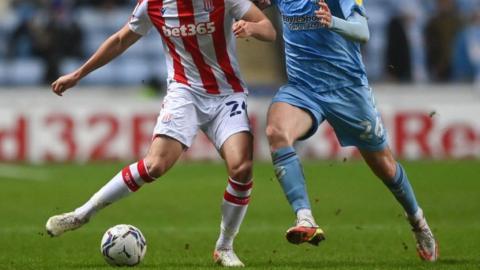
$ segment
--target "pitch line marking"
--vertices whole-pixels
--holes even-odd
[[[2,178],[6,178],[18,180],[33,181],[48,181],[51,177],[50,173],[48,173],[41,169],[36,169],[25,167],[26,166],[14,165],[0,164],[0,181]]]

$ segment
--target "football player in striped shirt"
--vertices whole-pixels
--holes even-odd
[[[84,76],[108,63],[136,42],[152,28],[156,29],[160,34],[166,55],[168,71],[168,89],[153,134],[154,139],[145,158],[126,167],[116,175],[84,204],[71,212],[51,217],[45,226],[50,235],[58,236],[67,231],[76,229],[88,222],[96,212],[108,205],[138,190],[143,184],[152,182],[167,172],[192,143],[197,133],[202,130],[217,148],[225,162],[229,176],[221,207],[222,218],[220,235],[214,250],[214,260],[219,264],[225,266],[244,266],[233,250],[233,243],[246,212],[252,187],[252,139],[246,107],[247,87],[240,74],[239,67],[235,54],[235,38],[253,37],[265,41],[273,41],[276,37],[276,33],[271,23],[259,9],[248,0],[139,0],[128,23],[114,35],[107,39],[87,62],[76,71],[61,77],[52,84],[52,91],[60,96],[68,89],[74,87]]]

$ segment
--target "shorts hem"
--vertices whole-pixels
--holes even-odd
[[[192,144],[192,142],[188,143],[184,138],[180,138],[183,137],[177,132],[171,131],[173,130],[169,130],[167,131],[154,131],[153,135],[153,139],[154,138],[158,136],[165,136],[175,140],[182,144],[182,146],[186,148],[190,148]]]
[[[217,144],[214,145],[219,152],[221,148],[222,148],[224,143],[232,136],[238,133],[245,132],[247,132],[253,136],[253,134],[250,128],[251,127],[240,127],[238,128],[233,130],[226,134],[228,135],[224,136],[224,139]]]
[[[317,131],[319,127],[318,120],[317,118],[311,110],[305,106],[302,106],[298,104],[294,104],[282,99],[277,99],[273,98],[271,104],[278,103],[285,103],[298,108],[304,111],[311,117],[312,121],[312,125],[310,129],[304,135],[297,139],[297,141],[302,141],[306,140],[314,135]]]
[[[381,151],[387,148],[388,146],[388,142],[387,144],[386,142],[379,145],[373,146],[358,145],[352,144],[340,144],[344,147],[349,146],[354,146],[358,148],[359,150],[363,150],[371,152],[376,152]]]

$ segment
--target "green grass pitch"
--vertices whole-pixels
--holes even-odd
[[[287,228],[293,224],[294,218],[269,165],[265,163],[255,163],[255,184],[250,208],[235,245],[238,254],[251,269],[480,269],[480,161],[429,161],[404,163],[419,200],[440,243],[441,260],[435,264],[421,262],[416,255],[413,238],[399,206],[388,191],[371,173],[363,163],[357,161],[337,162],[307,162],[304,167],[315,216],[328,238],[317,247],[306,245],[295,246],[286,242],[284,235]],[[182,163],[152,185],[145,186],[137,193],[102,211],[84,227],[59,238],[49,238],[44,231],[44,224],[49,216],[71,210],[82,203],[122,167],[121,163],[106,164],[25,166],[21,165],[0,165],[0,269],[112,269],[104,262],[99,250],[100,239],[106,229],[116,224],[125,223],[139,227],[146,236],[148,247],[147,254],[139,269],[216,269],[211,260],[212,249],[219,230],[220,211],[219,206],[226,183],[225,169],[221,163]]]

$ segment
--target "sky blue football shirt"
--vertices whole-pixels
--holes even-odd
[[[319,8],[317,0],[275,0],[271,2],[278,7],[282,17],[288,80],[289,84],[299,86],[317,92],[329,91],[352,86],[369,86],[364,64],[362,60],[360,44],[348,40],[336,33],[321,26],[319,20],[313,12]],[[365,16],[365,11],[362,0],[325,0],[330,8],[332,15],[347,20],[355,11]]]

